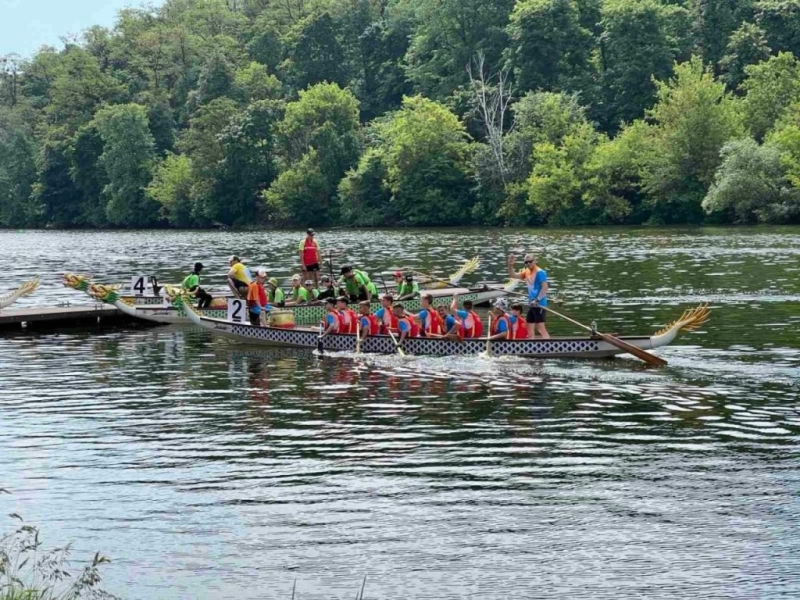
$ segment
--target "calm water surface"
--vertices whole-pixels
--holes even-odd
[[[659,352],[671,366],[653,371],[628,358],[597,362],[332,356],[241,346],[188,327],[0,335],[0,485],[13,493],[0,496],[0,514],[18,512],[40,526],[51,545],[73,541],[79,558],[99,550],[114,560],[105,570],[106,588],[128,599],[289,598],[296,579],[298,598],[352,598],[367,575],[365,598],[790,598],[800,593],[800,229],[707,229],[683,230],[321,232],[322,244],[343,249],[345,260],[372,273],[402,266],[451,270],[473,254],[484,260],[473,281],[500,277],[506,252],[539,247],[564,312],[613,332],[650,333],[703,299],[713,303],[710,323]],[[135,271],[177,281],[197,258],[207,265],[206,283],[223,283],[226,255],[238,253],[282,278],[293,272],[299,233],[132,232],[122,233],[0,232],[0,294],[31,274],[42,274],[43,288],[18,306],[86,303],[78,293],[59,287],[63,270],[92,273],[99,282],[127,281]],[[553,333],[574,333],[572,326],[551,321]]]

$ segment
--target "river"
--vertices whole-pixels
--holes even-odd
[[[767,598],[800,597],[800,229],[795,228],[558,230],[320,231],[322,247],[342,249],[334,264],[351,263],[372,273],[398,266],[452,270],[470,256],[481,256],[481,269],[466,280],[499,279],[507,252],[537,249],[557,293],[560,311],[614,333],[650,333],[700,301],[712,302],[710,323],[658,352],[670,365],[657,371],[628,358],[597,362],[333,355],[242,346],[186,326],[0,334],[0,488],[0,515],[17,512],[41,527],[46,546],[74,542],[73,557],[84,559],[98,550],[113,561],[103,569],[105,589],[129,599],[291,598],[294,583],[298,599],[353,598],[366,578],[364,598]],[[90,273],[100,282],[127,282],[134,273],[159,274],[161,281],[178,281],[196,259],[206,263],[205,283],[222,283],[226,257],[234,253],[282,278],[294,270],[300,232],[29,232],[0,232],[0,295],[30,275],[42,275],[42,288],[18,307],[86,302],[80,293],[60,287],[62,271]],[[550,319],[551,333],[572,334],[575,327]],[[15,525],[3,516],[3,532]]]

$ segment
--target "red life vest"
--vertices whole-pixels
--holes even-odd
[[[369,325],[369,336],[375,336],[379,334],[381,329],[381,325],[380,321],[375,314],[370,314],[368,315],[359,315],[359,326],[363,318],[367,318]]]
[[[466,328],[466,321],[462,321],[462,336],[468,338],[478,338],[482,336],[483,332],[483,324],[479,315],[475,311],[469,310],[468,313],[471,317],[474,325],[470,328]]]
[[[339,315],[340,321],[340,326],[339,333],[344,333],[355,334],[358,327],[358,318],[355,312],[348,308],[342,310]]]
[[[527,326],[525,319],[521,317],[516,317],[516,321],[512,327],[512,335],[509,336],[510,339],[527,339],[528,335]]]
[[[419,327],[414,321],[414,320],[407,316],[397,319],[398,330],[399,332],[399,325],[400,321],[406,322],[409,326],[409,332],[406,337],[419,337],[420,331]]]
[[[344,328],[341,317],[338,313],[334,311],[335,312],[326,312],[325,317],[322,322],[323,331],[328,329],[328,321],[327,317],[330,315],[333,315],[335,319],[335,325],[334,329],[331,333],[345,333]]]
[[[314,265],[318,263],[318,255],[316,241],[312,238],[305,237],[303,251],[303,258],[302,258],[304,266]]]
[[[442,335],[444,332],[444,322],[442,318],[433,307],[425,309],[429,315],[423,324],[423,327],[426,335]]]
[[[383,334],[388,334],[388,331],[391,330],[396,333],[398,330],[398,319],[394,314],[392,310],[384,308],[384,314],[380,332]]]
[[[502,317],[497,318],[493,320],[491,325],[490,334],[492,337],[498,333],[499,321],[506,321],[506,329],[507,335],[506,339],[513,339],[513,327],[510,320],[509,316],[504,314]]]

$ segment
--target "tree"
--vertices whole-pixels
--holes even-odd
[[[433,225],[467,223],[469,219],[472,202],[470,174],[471,150],[464,127],[453,113],[442,105],[419,96],[405,98],[401,109],[384,122],[376,126],[387,174],[385,183],[392,196],[392,206],[405,225]]]
[[[197,223],[194,214],[194,205],[192,197],[192,186],[193,180],[191,159],[184,155],[177,155],[169,153],[154,169],[153,178],[146,190],[148,196],[162,205],[162,213],[170,223],[177,227],[191,227]]]
[[[239,97],[246,102],[271,99],[279,99],[281,90],[281,82],[273,75],[269,73],[267,67],[258,63],[253,61],[246,66],[241,68],[236,71],[234,79],[234,86]]]
[[[143,194],[151,179],[155,147],[154,139],[149,129],[146,107],[135,104],[124,104],[102,108],[96,115],[93,121],[103,141],[103,152],[99,161],[109,180],[102,194],[108,199],[106,210],[109,222],[115,225],[130,227],[156,224],[158,217],[158,205]]]
[[[754,3],[755,23],[766,32],[768,43],[773,50],[779,52],[787,52],[800,56],[800,0],[756,0]]]
[[[719,61],[719,69],[725,82],[729,89],[735,89],[740,86],[746,75],[745,70],[746,66],[766,61],[770,55],[770,49],[767,43],[765,32],[759,27],[751,23],[744,23],[730,35],[725,54]]]
[[[712,73],[703,64],[699,57],[694,57],[688,62],[675,65],[673,78],[667,82],[658,81],[658,103],[647,114],[653,122],[651,143],[652,151],[643,173],[643,187],[648,196],[647,203],[652,211],[653,220],[665,222],[698,222],[702,219],[701,202],[713,180],[714,174],[720,163],[720,151],[725,142],[744,136],[740,112],[735,100],[726,90],[723,83],[715,81]]]
[[[603,5],[601,26],[603,31],[600,37],[600,59],[603,103],[594,110],[606,130],[614,131],[622,124],[643,116],[645,110],[653,106],[656,96],[655,79],[665,79],[670,75],[676,50],[668,32],[668,20],[675,11],[654,0],[607,0]]]
[[[288,80],[297,91],[322,82],[336,83],[341,87],[346,87],[350,75],[348,65],[345,59],[345,52],[336,34],[336,26],[329,12],[309,16],[296,24],[285,38],[286,60],[282,66],[287,75]]]
[[[415,84],[418,91],[435,100],[443,101],[457,89],[468,84],[466,68],[477,53],[483,56],[488,70],[499,67],[503,49],[508,43],[506,29],[514,0],[442,0],[438,2],[427,0],[412,0],[410,4],[414,13],[416,25],[406,57],[407,70],[409,77]]]
[[[747,66],[745,70],[746,78],[740,87],[746,94],[743,103],[745,122],[755,140],[762,140],[775,123],[785,112],[790,105],[800,97],[800,64],[794,56],[786,52],[782,52],[761,63]]]
[[[352,226],[382,226],[393,225],[399,222],[399,216],[393,212],[393,206],[391,202],[391,194],[386,185],[388,173],[385,161],[380,148],[369,148],[361,158],[357,167],[348,171],[339,184],[338,191],[340,199],[342,222]]]
[[[702,204],[705,211],[709,213],[720,212],[732,213],[735,220],[741,222],[783,222],[800,220],[800,190],[791,186],[787,181],[781,161],[781,154],[778,149],[769,145],[760,146],[752,139],[748,138],[729,142],[721,150],[722,162],[716,174],[714,182]]]
[[[729,37],[739,24],[736,13],[737,5],[744,4],[741,0],[690,0],[690,10],[692,14],[693,28],[696,39],[696,49],[705,63],[715,65],[720,61],[725,52]]]
[[[284,170],[263,195],[270,218],[273,222],[284,225],[318,226],[326,223],[335,216],[334,212],[336,208],[333,202],[333,193],[330,182],[322,171],[316,149],[312,148],[288,169]]]
[[[0,108],[0,225],[8,227],[20,227],[35,223],[39,210],[32,198],[33,187],[37,178],[37,172],[35,159],[37,149],[34,137],[14,115]]]
[[[515,73],[518,86],[523,89],[535,90],[544,89],[553,90],[576,89],[589,70],[589,61],[593,43],[591,32],[581,25],[579,8],[575,0],[519,0],[514,7],[508,27],[509,45],[506,49],[507,64]]]

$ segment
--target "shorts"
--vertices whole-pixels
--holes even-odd
[[[546,320],[546,311],[541,306],[531,305],[527,313],[526,318],[526,323],[544,323]]]
[[[320,271],[320,267],[319,263],[314,263],[310,265],[304,265],[304,270],[307,272],[318,272]]]
[[[260,313],[256,313],[252,311],[248,311],[249,313],[249,320],[251,325],[254,326],[260,326],[261,322],[261,315]]]

